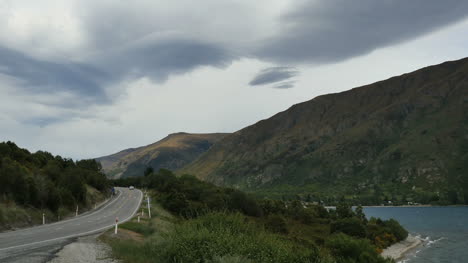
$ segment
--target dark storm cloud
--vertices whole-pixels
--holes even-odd
[[[105,92],[106,87],[127,78],[148,77],[157,82],[165,81],[169,75],[187,72],[199,66],[207,65],[211,66],[222,67],[230,63],[234,57],[229,55],[226,51],[217,46],[185,39],[167,39],[162,41],[152,41],[137,45],[124,48],[116,51],[104,52],[100,55],[91,58],[85,63],[56,62],[37,59],[14,50],[0,47],[0,73],[13,77],[19,81],[21,87],[35,94],[44,93],[51,93],[64,91],[79,95],[84,100],[69,102],[65,102],[60,106],[69,107],[78,107],[90,104],[99,104],[111,102],[112,98],[108,97]]]
[[[33,93],[53,93],[59,91],[68,91],[72,93],[80,94],[84,100],[91,100],[96,103],[101,103],[105,101],[106,97],[101,87],[109,78],[107,74],[96,68],[85,64],[71,63],[54,62],[37,59],[7,48],[0,47],[0,73],[13,77],[18,80],[21,87]]]
[[[304,1],[281,19],[284,29],[274,37],[264,42],[256,53],[260,58],[281,63],[320,63],[335,62],[368,53],[378,48],[395,44],[412,39],[462,19],[468,15],[468,1],[464,0],[413,0],[409,1],[387,0],[362,0],[358,1],[340,0],[328,0],[326,1]]]
[[[79,63],[55,60],[38,59],[20,52],[5,48],[0,46],[0,74],[5,74],[19,80],[19,87],[26,89],[32,93],[50,93],[64,91],[81,96],[83,100],[64,103],[64,107],[77,107],[81,105],[109,103],[114,99],[107,96],[106,89],[123,80],[142,77],[147,77],[158,82],[165,81],[170,75],[186,73],[200,66],[224,67],[239,57],[255,57],[280,64],[323,63],[334,62],[368,53],[378,48],[402,42],[435,30],[466,17],[468,13],[468,0],[413,0],[409,1],[387,0],[328,0],[326,1],[313,1],[291,2],[292,9],[280,19],[282,27],[271,39],[253,39],[247,47],[243,41],[230,41],[228,46],[226,39],[229,32],[206,36],[197,33],[198,23],[191,29],[177,26],[177,20],[183,24],[191,19],[183,17],[174,20],[174,24],[151,21],[150,15],[140,15],[140,11],[152,8],[130,4],[114,10],[105,5],[100,8],[87,8],[92,13],[80,16],[89,45],[83,53],[92,55],[85,56],[75,55],[81,59]],[[284,67],[273,67],[260,72],[249,84],[254,86],[272,84],[277,88],[290,88],[294,83],[289,81],[299,73],[294,68]],[[234,56],[232,50],[237,51]]]
[[[270,67],[272,68],[267,68],[259,72],[254,78],[254,79],[249,82],[249,85],[253,86],[270,84],[286,80],[294,77],[298,75],[298,71],[293,67]]]
[[[187,39],[166,39],[162,40],[150,41],[146,43],[133,46],[105,55],[98,63],[110,70],[116,76],[123,76],[135,78],[146,76],[157,82],[164,81],[170,75],[184,73],[194,69],[199,66],[207,66],[224,67],[235,58],[225,50],[215,45]]]

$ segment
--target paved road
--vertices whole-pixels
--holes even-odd
[[[140,190],[130,190],[126,188],[116,188],[118,195],[96,211],[64,221],[10,232],[0,233],[0,262],[31,262],[25,260],[26,257],[31,259],[31,254],[38,253],[45,250],[58,249],[74,238],[104,231],[110,228],[114,227],[116,216],[121,223],[128,220],[136,213],[144,195]]]

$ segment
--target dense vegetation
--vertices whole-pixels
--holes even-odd
[[[189,175],[177,177],[169,171],[163,169],[155,173],[149,168],[143,177],[126,178],[115,181],[116,186],[135,186],[148,189],[153,192],[154,199],[166,209],[181,218],[179,223],[160,240],[145,243],[140,249],[149,258],[158,258],[160,262],[371,262],[392,262],[379,256],[379,252],[390,245],[406,238],[408,234],[395,220],[366,219],[361,207],[354,209],[343,203],[334,210],[327,211],[324,207],[295,200],[286,202],[278,200],[259,199],[234,189],[218,187]]]
[[[83,160],[74,162],[73,160],[55,156],[47,152],[39,151],[35,153],[31,153],[25,149],[20,148],[12,142],[4,142],[0,144],[0,204],[7,206],[11,206],[18,205],[26,208],[46,210],[58,216],[62,216],[68,211],[74,211],[77,205],[83,208],[90,204],[87,185],[92,187],[103,193],[109,190],[109,183],[105,176],[101,171],[100,164],[93,160]],[[5,220],[2,220],[5,215],[0,212],[0,224]]]
[[[468,114],[468,58],[448,62],[340,93],[324,95],[294,106],[273,116],[225,137],[182,171],[219,185],[229,186],[277,199],[290,199],[298,195],[304,200],[335,204],[344,199],[350,202],[365,205],[396,204],[411,204],[415,203],[441,205],[468,204]]]

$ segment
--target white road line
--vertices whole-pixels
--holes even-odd
[[[92,213],[81,216],[75,217],[68,219],[52,223],[44,225],[36,226],[28,228],[21,229],[16,231],[9,232],[5,232],[5,233],[9,233],[18,232],[14,234],[18,234],[21,232],[28,231],[29,234],[31,229],[39,229],[50,226],[60,224],[71,221],[88,217],[106,208],[118,200],[122,195],[121,191],[117,189],[119,191],[119,195],[113,200],[104,206],[93,212]]]
[[[114,227],[115,223],[107,226],[98,229],[85,232],[57,238],[46,240],[34,242],[27,244],[20,245],[4,248],[0,248],[0,252],[1,251],[12,249],[29,246],[43,243],[55,241],[65,239],[81,236],[90,235],[88,234],[96,233],[109,228]],[[128,221],[135,215],[138,210],[140,205],[143,198],[143,193],[139,190],[141,194],[140,200],[136,208],[132,214],[127,218],[126,219],[121,221],[121,223]]]

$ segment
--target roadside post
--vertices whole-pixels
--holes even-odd
[[[76,211],[76,215],[74,216],[78,216],[78,206],[77,204]]]
[[[115,234],[119,233],[118,232],[118,221],[119,221],[118,217],[116,217],[115,224]]]
[[[147,200],[148,210],[148,216],[151,220],[151,216],[150,203],[150,198],[151,197],[147,196]]]
[[[45,225],[45,213],[42,214],[42,220],[43,218],[42,222],[43,220],[43,225]]]
[[[138,217],[137,222],[140,223],[140,215],[138,215]]]

